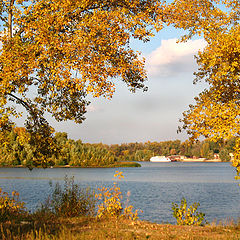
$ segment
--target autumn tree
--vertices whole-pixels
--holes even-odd
[[[148,42],[154,31],[162,29],[162,10],[164,6],[163,2],[156,0],[74,0],[67,1],[58,0],[0,0],[1,37],[0,70],[0,119],[1,139],[5,142],[4,130],[8,128],[13,124],[9,116],[19,117],[21,114],[14,104],[19,104],[25,108],[28,114],[25,126],[31,136],[30,143],[37,146],[38,150],[35,154],[35,161],[37,165],[46,161],[46,157],[54,151],[54,144],[52,140],[53,129],[49,125],[44,116],[47,111],[58,121],[72,120],[80,124],[85,118],[86,107],[89,103],[86,97],[90,94],[97,98],[101,96],[111,98],[115,90],[115,81],[123,80],[131,91],[139,89],[145,90],[146,73],[144,69],[144,60],[139,53],[132,50],[130,44],[130,39],[133,38]]]
[[[208,83],[209,87],[199,94],[195,99],[195,104],[189,106],[189,110],[184,112],[182,121],[183,125],[182,129],[186,129],[193,140],[203,136],[212,140],[217,141],[221,139],[229,139],[234,136],[237,137],[235,149],[235,159],[233,163],[239,175],[240,167],[240,110],[239,106],[240,102],[240,81],[239,77],[240,73],[240,27],[239,23],[240,17],[240,2],[235,0],[176,0],[169,4],[166,11],[166,21],[178,28],[181,28],[187,31],[186,35],[182,37],[183,41],[187,40],[197,34],[204,38],[207,44],[204,50],[200,51],[196,57],[199,68],[195,75],[195,83],[199,81],[204,81]]]

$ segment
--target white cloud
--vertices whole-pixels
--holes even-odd
[[[198,51],[203,49],[206,45],[206,42],[202,39],[194,40],[190,40],[184,43],[177,43],[177,39],[173,39],[163,40],[161,42],[161,46],[159,47],[146,57],[147,62],[147,67],[148,73],[152,76],[164,76],[174,75],[180,72],[193,72],[196,67],[196,62],[195,64],[194,56]]]
[[[96,112],[98,110],[97,107],[92,104],[91,103],[88,107],[87,105],[87,112]]]

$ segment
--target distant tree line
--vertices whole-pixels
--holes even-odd
[[[100,143],[96,144],[82,143],[82,141],[69,139],[67,133],[63,132],[57,132],[54,137],[54,145],[52,148],[55,150],[49,155],[48,165],[55,165],[62,166],[66,165],[83,167],[96,166],[108,166],[119,161],[149,161],[152,156],[161,155],[169,156],[174,155],[182,155],[188,157],[202,157],[208,159],[214,158],[214,154],[219,154],[220,159],[223,161],[230,161],[229,153],[233,152],[233,149],[235,145],[235,138],[231,138],[230,140],[214,142],[206,140],[193,143],[186,141],[182,142],[179,140],[159,142],[133,143],[118,144],[108,145]],[[16,165],[31,166],[33,165],[34,151],[36,151],[29,141],[30,138],[24,128],[13,128],[9,133],[7,137],[8,141],[0,147],[0,166],[12,166]]]
[[[95,145],[93,144],[85,144],[80,141],[82,140],[73,141],[75,140],[68,139],[67,133],[61,133],[57,132],[54,137],[54,146],[51,148],[55,148],[52,154],[48,159],[47,164],[52,166],[56,165],[61,166],[67,165],[74,166],[86,167],[91,166],[105,166],[113,164],[117,160],[114,154],[105,147],[100,144]],[[33,157],[34,159],[34,151],[38,151],[28,142],[27,132],[22,128],[15,128],[10,131],[8,137],[8,142],[0,148],[0,165],[4,166],[8,166],[21,165],[29,167],[34,166]]]
[[[207,140],[197,142],[193,143],[187,140],[183,142],[179,140],[158,142],[135,143],[131,143],[118,145],[117,144],[108,146],[108,147],[114,154],[118,159],[134,161],[149,161],[152,156],[161,155],[168,156],[177,155],[181,155],[190,158],[194,157],[199,158],[214,159],[214,154],[218,154],[220,159],[223,161],[230,161],[230,157],[229,153],[234,152],[235,138],[231,138],[230,140],[226,141],[221,141],[215,142]]]

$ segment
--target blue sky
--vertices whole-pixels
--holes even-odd
[[[130,93],[124,83],[119,82],[112,100],[108,100],[103,98],[90,99],[92,102],[88,109],[86,116],[86,120],[81,124],[76,124],[70,121],[58,123],[49,118],[50,123],[55,127],[56,131],[63,131],[68,133],[70,139],[80,139],[84,142],[97,143],[101,142],[108,144],[135,142],[158,141],[173,140],[177,139],[186,140],[187,136],[185,133],[177,134],[177,128],[180,124],[178,120],[182,117],[182,112],[188,109],[188,105],[194,102],[193,99],[203,88],[204,84],[193,85],[193,72],[197,69],[194,57],[198,50],[203,48],[205,44],[202,39],[195,39],[183,44],[176,44],[176,40],[183,33],[172,28],[169,28],[159,33],[147,43],[133,41],[133,46],[135,50],[141,51],[146,59],[146,68],[148,72],[147,92]]]
[[[56,122],[52,117],[46,117],[57,132],[67,132],[69,137],[76,140],[80,139],[84,142],[94,143],[117,144],[132,142],[162,141],[179,139],[183,141],[189,137],[184,133],[177,134],[177,129],[180,124],[179,120],[182,116],[183,111],[188,110],[188,105],[194,102],[194,97],[200,93],[206,85],[201,83],[194,85],[193,82],[194,77],[193,72],[197,70],[197,66],[195,62],[194,57],[198,50],[204,48],[205,44],[203,40],[194,38],[186,43],[175,43],[179,39],[183,32],[169,27],[156,34],[147,44],[139,41],[133,41],[132,44],[134,49],[141,52],[146,59],[146,67],[148,75],[148,82],[145,83],[148,87],[148,92],[137,91],[136,93],[132,93],[128,90],[126,85],[120,81],[117,80],[116,91],[111,100],[100,98],[88,98],[91,102],[86,115],[86,120],[81,124],[76,124],[72,121]],[[23,119],[16,119],[17,126],[23,126]],[[25,112],[23,108],[23,117]]]

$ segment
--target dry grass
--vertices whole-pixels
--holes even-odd
[[[88,240],[95,239],[102,240],[109,239],[120,239],[124,240],[133,239],[159,239],[163,240],[168,239],[175,239],[179,240],[184,239],[194,239],[198,240],[205,239],[220,239],[225,240],[240,239],[240,224],[233,224],[226,226],[212,224],[204,227],[198,226],[181,226],[162,224],[157,224],[141,221],[134,222],[129,220],[121,219],[96,220],[96,218],[84,217],[79,218],[59,219],[51,221],[44,223],[36,223],[13,224],[7,223],[0,225],[0,231],[1,233],[0,238],[4,240],[28,240],[32,239],[41,240],[71,240],[84,239]]]

